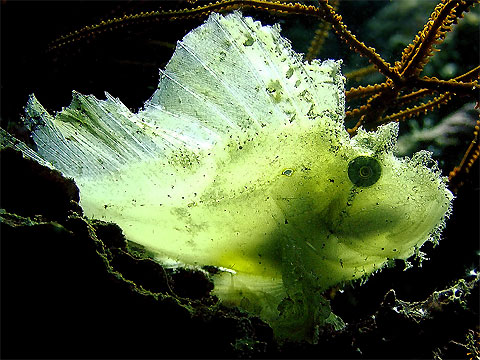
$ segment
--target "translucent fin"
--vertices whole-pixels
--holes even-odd
[[[339,63],[330,60],[322,67],[320,63],[309,65],[303,64],[301,57],[292,50],[289,42],[281,37],[279,27],[262,27],[260,23],[243,17],[237,11],[225,17],[213,13],[204,25],[189,33],[179,43],[173,56],[162,75],[158,89],[146,106],[159,105],[172,112],[195,118],[209,128],[223,134],[232,133],[259,132],[266,126],[283,126],[294,121],[299,122],[316,118],[326,111],[338,108],[343,102],[343,78],[340,73]],[[330,95],[325,98],[325,91]],[[338,118],[342,119],[343,111]]]
[[[119,100],[106,93],[107,101],[99,100],[93,96],[85,96],[74,91],[71,105],[53,117],[46,111],[32,94],[26,108],[26,122],[32,129],[33,139],[37,146],[37,151],[43,159],[51,163],[66,176],[75,177],[86,177],[115,172],[127,164],[154,159],[163,161],[177,149],[184,149],[194,152],[211,146],[215,137],[208,129],[202,129],[193,122],[188,123],[184,128],[177,132],[154,125],[157,121],[166,124],[179,122],[179,117],[158,108],[152,109],[142,117],[134,114]],[[187,134],[195,134],[195,138]]]
[[[39,155],[69,177],[92,177],[114,172],[129,164],[155,159],[176,169],[184,163],[170,160],[180,154],[195,155],[201,163],[202,157],[220,141],[236,141],[294,123],[297,127],[317,121],[340,121],[343,114],[343,79],[339,69],[339,62],[330,61],[306,65],[292,49],[289,42],[281,38],[279,26],[265,26],[236,12],[227,16],[212,14],[205,24],[192,31],[180,42],[166,69],[162,71],[158,88],[141,112],[134,114],[119,100],[106,93],[107,100],[99,100],[93,96],[84,96],[74,91],[71,105],[54,116],[49,115],[32,94],[26,109],[26,121],[31,127]],[[166,165],[160,172],[167,173],[173,170]],[[342,115],[332,117],[332,112]]]
[[[150,129],[135,119],[134,115],[117,99],[112,98],[108,93],[106,101],[101,101],[92,96],[84,96],[74,91],[71,105],[53,117],[46,111],[33,95],[29,99],[26,109],[26,121],[33,130],[33,137],[39,154],[67,176],[76,177],[88,176],[100,173],[116,171],[124,163],[154,156],[162,156],[163,151],[159,151],[159,146],[147,133]]]
[[[15,149],[21,152],[26,157],[36,161],[42,165],[53,169],[54,167],[53,165],[46,161],[41,158],[36,152],[31,149],[24,143],[20,141],[1,128],[0,129],[0,149],[11,148]]]

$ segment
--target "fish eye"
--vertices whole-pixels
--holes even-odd
[[[354,185],[361,187],[368,187],[376,183],[379,179],[381,175],[381,166],[378,160],[374,158],[366,156],[359,156],[352,160],[348,165],[348,176]]]

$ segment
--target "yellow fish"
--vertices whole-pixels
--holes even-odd
[[[214,276],[214,292],[224,303],[239,306],[259,316],[270,324],[279,338],[312,339],[316,328],[328,322],[341,327],[341,321],[332,314],[321,292],[336,284],[364,278],[383,267],[390,259],[409,259],[427,241],[437,241],[451,209],[452,195],[429,153],[422,151],[409,158],[398,158],[394,155],[398,124],[385,125],[374,132],[359,131],[351,140],[344,127],[344,78],[340,72],[341,61],[304,62],[280,34],[280,26],[263,26],[257,21],[235,12],[226,16],[212,14],[204,24],[188,33],[177,45],[174,55],[161,74],[158,88],[140,112],[133,113],[108,93],[106,101],[74,92],[71,105],[54,116],[49,115],[32,94],[27,106],[25,121],[31,127],[37,148],[36,154],[23,147],[24,153],[48,163],[75,181],[80,190],[81,205],[88,217],[118,223],[129,240],[147,247],[164,266],[216,266],[219,272]]]

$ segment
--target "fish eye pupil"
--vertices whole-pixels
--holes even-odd
[[[366,166],[362,166],[359,171],[359,173],[360,177],[365,178],[369,178],[372,174],[372,169],[370,167]]]
[[[359,156],[354,159],[348,164],[348,175],[353,184],[360,187],[367,187],[372,185],[376,183],[379,179],[381,175],[381,166],[378,160],[372,157],[366,156]]]

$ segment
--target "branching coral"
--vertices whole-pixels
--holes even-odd
[[[348,103],[361,98],[363,104],[346,112],[346,121],[356,120],[356,125],[348,130],[351,135],[355,134],[360,126],[369,129],[375,129],[380,125],[395,121],[400,121],[425,114],[447,103],[455,96],[465,96],[478,100],[479,90],[478,85],[479,65],[449,80],[442,80],[435,77],[421,76],[423,70],[453,27],[479,0],[443,0],[436,6],[427,22],[414,39],[403,51],[401,58],[392,65],[383,59],[374,48],[366,45],[349,30],[336,10],[337,2],[320,1],[314,5],[307,5],[297,2],[253,0],[227,0],[194,6],[201,2],[192,1],[190,6],[179,10],[154,11],[128,15],[103,21],[94,25],[88,26],[59,38],[50,45],[52,50],[101,33],[140,22],[159,21],[173,21],[206,16],[212,12],[221,12],[239,9],[252,9],[280,15],[297,15],[317,18],[322,21],[313,39],[307,55],[308,60],[313,59],[327,33],[330,26],[341,40],[345,42],[352,50],[364,57],[381,73],[386,76],[386,80],[379,84],[355,87],[346,91],[346,98]],[[468,148],[461,164],[450,173],[451,188],[455,189],[462,184],[462,180],[454,180],[455,176],[465,177],[478,156],[479,146],[474,139],[473,145]],[[433,99],[421,100],[433,95]]]

